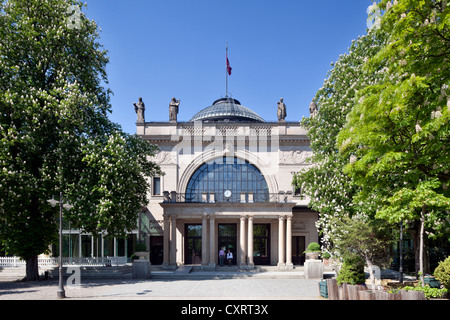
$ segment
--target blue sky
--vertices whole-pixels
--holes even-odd
[[[95,20],[102,30],[100,41],[109,52],[110,62],[108,69],[109,86],[114,93],[111,100],[113,112],[110,116],[111,120],[120,124],[127,133],[136,133],[136,116],[133,105],[141,96],[146,105],[146,121],[169,121],[168,107],[171,97],[181,99],[178,121],[188,121],[200,110],[211,105],[214,100],[225,96],[226,69],[225,54],[226,42],[229,46],[229,58],[233,72],[229,79],[229,94],[268,121],[276,121],[277,102],[282,96],[287,107],[287,121],[297,122],[304,116],[309,116],[308,106],[317,91],[321,87],[332,62],[348,50],[352,40],[366,33],[367,9],[372,0],[239,0],[85,0],[88,7],[83,9],[89,18]]]

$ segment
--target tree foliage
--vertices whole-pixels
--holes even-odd
[[[318,91],[314,99],[318,109],[317,115],[307,118],[302,118],[301,125],[307,129],[313,152],[313,157],[309,159],[314,165],[310,168],[297,173],[294,177],[293,184],[300,188],[310,199],[310,207],[319,213],[319,219],[317,226],[322,233],[325,247],[331,250],[329,240],[333,232],[339,232],[329,221],[334,217],[352,215],[358,212],[371,213],[371,206],[360,206],[352,200],[358,190],[358,186],[354,183],[353,179],[344,173],[343,169],[348,162],[347,158],[340,155],[336,143],[336,137],[346,122],[346,117],[355,105],[355,98],[358,92],[367,86],[378,82],[382,75],[382,70],[374,73],[369,73],[364,70],[364,65],[368,59],[379,51],[384,42],[384,37],[375,37],[371,34],[360,37],[353,41],[347,53],[341,55],[337,61],[331,64],[332,68],[328,73],[323,86]]]
[[[375,33],[388,35],[387,43],[366,65],[367,72],[375,72],[381,68],[385,69],[383,77],[378,83],[368,86],[357,94],[358,103],[349,114],[345,128],[339,133],[338,142],[341,154],[350,160],[344,171],[349,174],[362,189],[359,195],[360,200],[374,199],[377,204],[377,216],[392,222],[419,220],[422,209],[426,206],[426,219],[428,228],[435,233],[450,235],[450,225],[447,217],[450,204],[448,185],[450,164],[449,150],[450,140],[449,116],[450,102],[450,71],[448,67],[450,55],[450,7],[447,1],[431,1],[404,0],[400,1],[382,1],[379,5],[384,11],[379,28]]]
[[[0,9],[0,240],[8,253],[18,255],[30,262],[37,261],[37,255],[46,251],[57,235],[57,211],[46,202],[61,191],[68,201],[76,207],[67,215],[74,225],[94,234],[104,230],[111,235],[121,236],[135,224],[137,211],[145,204],[148,185],[145,178],[158,172],[159,168],[146,159],[156,151],[155,147],[134,136],[124,133],[118,125],[110,122],[107,116],[111,110],[106,67],[108,60],[107,53],[99,42],[99,29],[96,23],[87,18],[81,13],[82,3],[74,0],[10,0],[1,2]],[[74,9],[80,13],[76,27],[70,24]],[[36,279],[37,270],[29,275],[27,270],[28,279]]]

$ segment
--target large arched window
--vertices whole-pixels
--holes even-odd
[[[248,162],[237,158],[231,158],[223,157],[208,162],[202,165],[192,176],[187,186],[186,193],[186,202],[261,202],[268,201],[269,197],[269,191],[268,186],[264,177],[256,167]]]

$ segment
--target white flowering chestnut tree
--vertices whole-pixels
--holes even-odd
[[[364,70],[364,66],[367,60],[378,52],[384,42],[383,37],[374,37],[372,33],[353,41],[347,53],[341,55],[336,62],[332,64],[332,68],[328,73],[323,85],[318,91],[314,99],[319,111],[310,117],[302,119],[301,125],[307,129],[313,151],[313,155],[309,160],[315,165],[296,174],[293,183],[297,188],[301,188],[303,193],[310,198],[310,207],[319,213],[319,219],[316,225],[322,235],[323,245],[323,250],[329,252],[334,256],[342,255],[338,249],[332,245],[332,239],[342,232],[333,222],[339,217],[350,216],[362,212],[373,217],[373,207],[368,205],[361,206],[354,202],[353,198],[359,190],[353,179],[344,173],[343,168],[348,164],[348,158],[340,155],[336,140],[338,134],[345,124],[347,116],[354,106],[357,92],[367,86],[378,82],[385,70],[369,73]]]
[[[450,158],[449,154],[450,138],[449,110],[450,106],[450,3],[445,0],[424,1],[414,0],[383,0],[378,5],[383,12],[378,28],[374,30],[375,36],[387,36],[387,42],[377,54],[370,57],[365,68],[371,74],[385,67],[384,75],[377,83],[369,85],[358,92],[356,104],[348,116],[344,129],[340,131],[337,139],[341,156],[349,160],[344,170],[359,187],[358,202],[374,201],[378,217],[393,223],[406,222],[408,227],[415,230],[416,268],[423,274],[424,235],[450,237],[450,197],[449,182]]]
[[[106,67],[108,60],[107,53],[99,42],[99,26],[81,13],[83,3],[73,0],[2,0],[0,6],[0,244],[7,253],[17,255],[27,261],[26,280],[38,280],[37,255],[47,251],[51,243],[56,243],[58,232],[58,211],[50,206],[47,200],[63,192],[66,201],[75,207],[65,214],[65,219],[70,219],[73,226],[95,234],[105,232],[113,236],[121,236],[135,226],[138,212],[146,202],[148,183],[146,178],[159,172],[159,168],[148,160],[157,148],[138,138],[124,133],[118,125],[111,122],[107,117],[111,110]]]

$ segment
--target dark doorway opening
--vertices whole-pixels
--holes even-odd
[[[270,265],[270,224],[254,224],[254,242],[253,240],[254,247],[254,255],[253,259],[255,265]]]
[[[237,265],[237,252],[236,248],[237,242],[237,224],[218,224],[218,238],[219,250],[224,249],[226,255],[229,249],[233,256],[232,265]],[[228,261],[225,261],[224,264],[228,264]]]
[[[201,264],[202,260],[202,224],[185,224],[185,264]]]
[[[163,236],[151,236],[150,239],[150,260],[152,265],[162,265],[163,261]]]
[[[304,265],[305,259],[304,250],[305,252],[305,237],[303,236],[293,236],[292,239],[292,261],[294,265]]]

